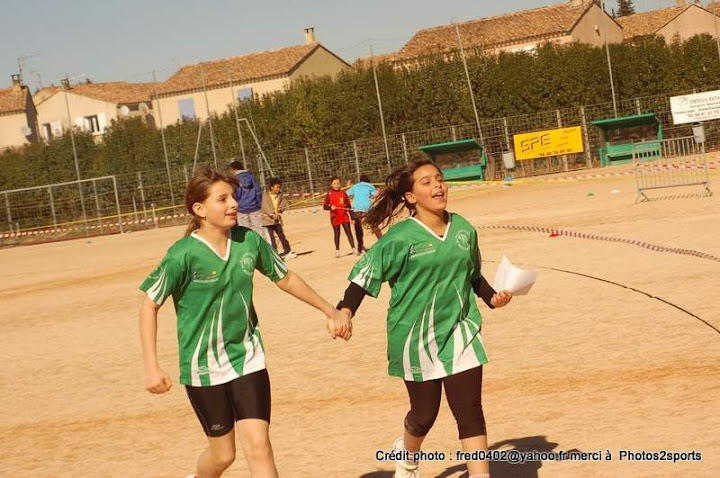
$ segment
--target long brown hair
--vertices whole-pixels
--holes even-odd
[[[386,187],[380,193],[365,217],[364,222],[368,227],[373,228],[378,227],[383,228],[389,225],[402,211],[405,208],[412,212],[415,207],[405,202],[405,192],[411,192],[414,184],[413,175],[416,170],[425,165],[435,165],[433,161],[428,159],[410,162],[394,170],[385,180]]]
[[[200,218],[196,216],[193,210],[194,203],[202,203],[207,199],[210,193],[210,187],[217,182],[224,182],[234,188],[238,187],[238,182],[234,177],[222,173],[209,167],[197,171],[188,184],[185,195],[185,206],[192,219],[185,232],[184,236],[188,236],[194,231],[200,228]]]

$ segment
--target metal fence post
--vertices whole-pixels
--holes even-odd
[[[135,221],[139,223],[139,219],[137,209],[136,201],[134,195],[132,198],[134,217],[135,217]]]
[[[53,229],[57,229],[57,222],[56,213],[53,194],[52,193],[52,187],[48,187],[48,191],[51,209],[51,211],[53,222]]]
[[[641,106],[640,99],[638,98],[635,99],[636,109],[637,115],[640,115],[641,113]]]
[[[582,121],[582,125],[583,135],[585,143],[585,152],[586,164],[587,168],[592,168],[592,155],[591,148],[587,126],[586,115],[584,105],[580,105],[580,112]]]
[[[451,131],[452,139],[453,141],[457,141],[456,127],[454,125],[451,127]]]
[[[186,189],[189,183],[189,177],[186,165],[183,165],[183,169],[184,177],[186,184]]]
[[[510,138],[507,117],[503,117],[503,124],[505,137],[506,145],[506,151],[512,151],[512,149],[510,143]]]
[[[151,204],[151,212],[154,224],[155,224],[155,228],[159,228],[159,222],[158,218],[156,214],[155,208],[156,206],[154,202],[152,203]]]
[[[5,197],[6,209],[8,222],[10,229],[11,234],[13,232],[12,223],[12,217],[11,212],[8,195],[9,194],[5,193]]]
[[[118,222],[120,233],[124,233],[123,229],[121,216],[121,212],[118,193],[116,179],[114,175],[112,178],[115,198],[116,202],[116,207],[118,218]]]
[[[559,108],[556,111],[557,122],[558,128],[562,128],[563,127],[562,118]],[[564,171],[569,171],[568,160],[568,159],[567,155],[563,155],[561,156],[563,163]]]
[[[140,190],[143,213],[145,220],[147,217],[146,204],[146,200],[145,198],[143,181],[141,172],[138,172],[138,189]]]
[[[403,152],[405,161],[407,164],[409,160],[408,155],[406,141],[405,135],[403,132],[401,135]]]
[[[93,193],[95,198],[96,212],[99,226],[100,226],[102,233],[102,223],[100,207],[97,190],[96,183],[95,179],[92,180]]]
[[[263,190],[264,191],[266,187],[265,172],[263,161],[259,155],[255,158],[257,158],[258,167],[260,172],[260,180],[261,186]]]
[[[311,165],[309,155],[308,149],[304,148],[305,159],[306,161],[307,172],[309,184],[311,195],[313,198],[315,194],[314,190],[314,186],[311,169]]]
[[[359,157],[356,140],[352,142],[353,146],[354,154],[356,170],[356,180],[359,181],[360,171],[359,161]]]

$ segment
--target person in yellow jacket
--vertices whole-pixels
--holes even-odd
[[[263,193],[262,204],[261,208],[263,225],[268,231],[272,246],[277,250],[275,235],[277,235],[280,242],[283,248],[283,252],[279,254],[286,259],[291,259],[298,256],[292,252],[289,243],[284,233],[282,221],[282,213],[289,208],[287,200],[282,192],[282,181],[278,178],[271,178],[269,182],[269,189]]]

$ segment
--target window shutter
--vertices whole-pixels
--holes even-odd
[[[104,133],[107,126],[107,121],[106,114],[104,113],[100,113],[97,115],[98,121],[99,131],[100,133]]]

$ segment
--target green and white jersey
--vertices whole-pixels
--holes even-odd
[[[349,279],[374,297],[378,296],[383,282],[388,281],[392,290],[387,319],[389,374],[406,380],[419,382],[440,378],[474,368],[488,361],[480,333],[482,320],[476,304],[471,282],[481,278],[480,261],[476,229],[458,214],[449,214],[449,221],[444,235],[440,237],[417,219],[410,218],[396,224],[360,259],[351,272]]]
[[[230,232],[225,257],[221,257],[204,239],[194,233],[178,241],[170,248],[158,267],[139,286],[156,304],[162,304],[171,294],[176,309],[181,384],[195,386],[207,386],[225,383],[239,377],[265,368],[265,357],[256,314],[252,303],[254,270],[258,270],[275,282],[283,278],[288,271],[285,263],[267,242],[252,230],[242,227],[233,227]]]

